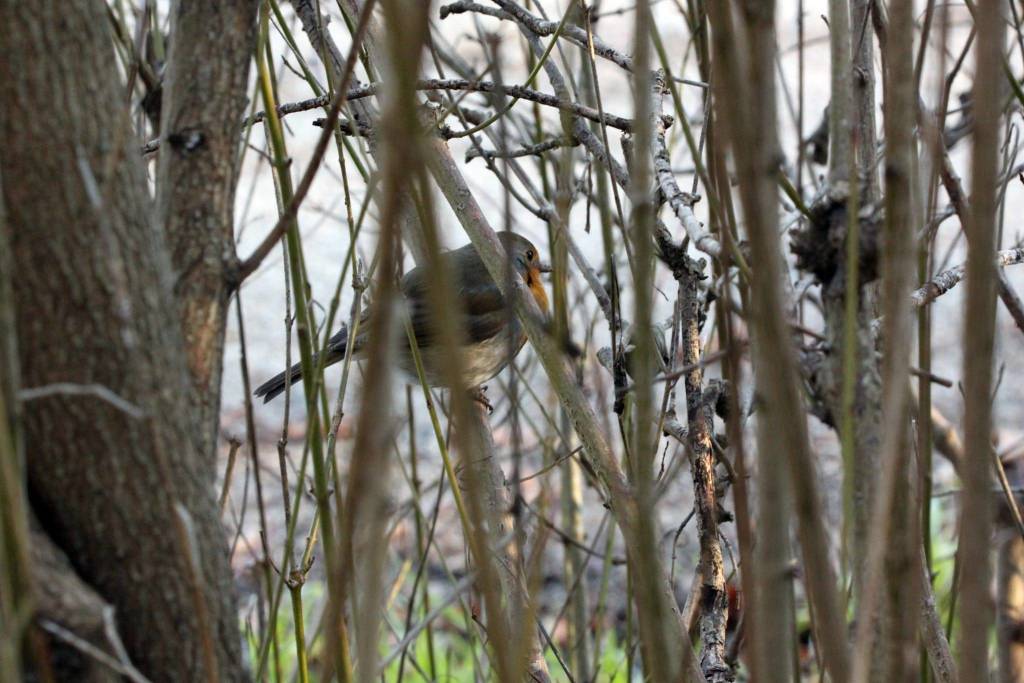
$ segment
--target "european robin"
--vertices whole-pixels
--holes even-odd
[[[444,266],[452,275],[467,343],[462,350],[465,387],[475,388],[499,373],[526,342],[525,330],[510,309],[473,245],[467,245],[441,255]],[[423,265],[409,271],[401,280],[400,289],[405,301],[427,381],[431,386],[444,386],[442,355],[449,350],[441,347],[436,337],[428,298],[430,271]],[[541,263],[537,249],[528,239],[510,231],[498,233],[514,273],[522,277],[543,312],[547,312],[548,300],[540,275],[551,269]],[[297,364],[266,382],[253,393],[268,402],[281,393],[291,384],[302,379],[301,364]],[[325,367],[344,360],[348,339],[348,329],[344,327],[328,341]],[[364,310],[353,346],[353,359],[365,356],[368,341],[369,319],[373,316],[373,305]],[[416,377],[416,368],[407,336],[403,334],[398,357],[401,368],[412,376]]]

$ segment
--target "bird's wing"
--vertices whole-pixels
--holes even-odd
[[[373,310],[373,306],[364,306],[360,312],[357,334],[354,344],[353,352],[357,357],[362,350],[367,339]],[[344,353],[347,347],[349,332],[347,323],[342,323],[338,331],[327,341],[327,351]]]
[[[456,284],[456,298],[460,305],[461,320],[470,343],[478,343],[497,335],[507,324],[511,313],[506,306],[500,291],[486,272],[474,271],[476,266],[483,270],[483,263],[478,263],[469,268],[458,269],[461,276]],[[413,329],[418,345],[427,346],[434,344],[437,328],[433,321],[434,313],[429,301],[429,287],[428,274],[425,268],[416,268],[408,273],[402,281],[402,290],[408,304]]]

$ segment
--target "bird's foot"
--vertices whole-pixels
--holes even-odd
[[[494,408],[486,395],[487,386],[479,386],[470,393],[473,400],[479,403],[487,409],[489,415],[494,413]]]

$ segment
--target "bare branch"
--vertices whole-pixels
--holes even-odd
[[[500,10],[486,6],[467,0],[462,0],[441,7],[441,19],[453,14],[475,12],[505,20],[516,21],[536,35],[541,36],[551,36],[557,31],[559,23],[542,19],[532,14],[517,3],[507,2],[498,2]],[[633,58],[614,49],[595,35],[592,40],[595,54],[616,64],[629,72],[634,72]],[[562,36],[584,49],[589,49],[587,32],[583,28],[567,22],[562,29]],[[678,82],[706,89],[707,84],[700,81],[677,78]]]
[[[663,195],[696,247],[713,257],[718,257],[721,252],[721,244],[707,231],[694,214],[692,208],[696,201],[694,196],[683,192],[676,182],[665,138],[665,128],[661,117],[654,116],[654,137],[652,147],[654,158],[654,170]],[[653,97],[660,108],[662,88],[658,87]]]
[[[944,271],[935,276],[931,280],[912,292],[911,297],[914,306],[919,307],[928,305],[960,283],[965,278],[967,266],[965,262],[954,267]],[[995,263],[1000,268],[1018,264],[1024,262],[1024,248],[1018,247],[997,252]]]
[[[145,415],[144,410],[131,402],[123,398],[108,388],[100,384],[81,384],[66,382],[59,382],[37,387],[21,389],[17,392],[17,396],[20,400],[25,402],[57,395],[92,396],[108,403],[133,418],[138,419]]]
[[[232,285],[236,287],[255,271],[289,228],[309,190],[322,161],[340,115],[341,110],[347,101],[348,85],[353,75],[362,41],[365,36],[371,12],[367,11],[361,15],[353,37],[353,43],[344,66],[340,83],[328,110],[328,114],[306,170],[295,190],[291,201],[281,213],[276,224],[252,254],[239,266]],[[372,7],[374,3],[368,2],[366,7]]]

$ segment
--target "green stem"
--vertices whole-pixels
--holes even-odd
[[[300,683],[308,683],[309,679],[307,655],[305,644],[305,638],[303,608],[301,592],[303,585],[301,581],[290,582],[289,588],[292,602],[296,651],[298,662],[298,675]]]
[[[328,593],[331,600],[337,593],[337,580],[334,531],[327,482],[327,474],[320,431],[320,418],[316,398],[317,382],[307,381],[303,383],[308,418],[307,439],[310,446],[314,469],[315,495],[321,523],[327,578]],[[277,102],[271,78],[271,70],[267,58],[267,49],[269,17],[266,4],[261,9],[260,39],[257,58],[260,90],[266,112],[266,130],[270,139],[275,171],[284,207],[291,204],[294,192],[289,168],[290,164],[282,125],[277,113]],[[315,325],[311,318],[302,258],[297,218],[292,218],[285,235],[297,321],[297,334],[300,352],[300,363],[304,377],[312,378],[314,369],[312,332]],[[343,663],[348,659],[344,642],[328,645],[335,653],[337,670],[342,677],[349,674]],[[296,645],[301,650],[305,645]]]

